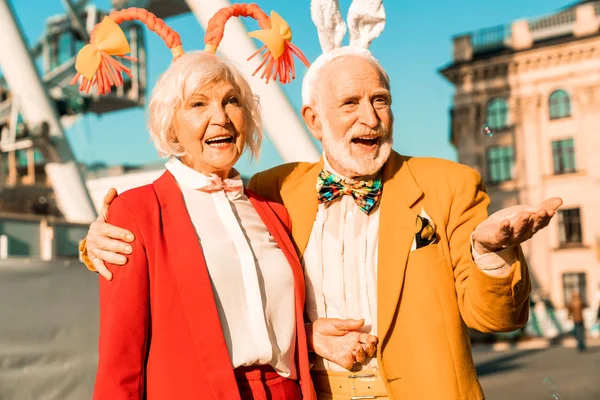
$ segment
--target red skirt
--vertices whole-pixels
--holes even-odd
[[[261,366],[239,367],[234,370],[238,386],[242,400],[302,400],[301,390],[298,381],[280,376],[270,365],[262,365]]]

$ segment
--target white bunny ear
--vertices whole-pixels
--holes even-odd
[[[347,19],[350,33],[350,46],[361,47],[367,49],[372,41],[380,35],[384,28],[386,20],[385,11],[382,0],[353,0],[349,10]]]
[[[345,23],[340,13],[338,0],[311,0],[311,11],[312,19],[317,28],[318,35],[321,46],[324,53],[340,47],[347,28]]]

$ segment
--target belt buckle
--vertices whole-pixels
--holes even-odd
[[[374,374],[354,374],[347,377],[350,379],[355,379],[370,378],[374,378],[377,376]],[[378,396],[352,396],[351,395],[350,400],[368,400],[377,399]],[[353,385],[352,389],[354,390],[355,388]]]
[[[377,376],[374,374],[352,374],[354,375],[350,375],[347,377],[351,379],[364,378],[373,378]]]
[[[349,398],[351,399],[349,400],[362,400],[373,399],[377,399],[377,396],[354,396]]]

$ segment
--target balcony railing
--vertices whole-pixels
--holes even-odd
[[[560,37],[572,33],[576,18],[576,9],[570,9],[555,14],[534,18],[528,20],[530,31],[534,42],[546,39]],[[474,54],[499,49],[510,46],[511,38],[511,25],[507,24],[483,29],[471,33],[471,42]],[[593,4],[596,15],[600,21],[600,1]]]
[[[573,9],[553,15],[533,19],[529,21],[529,27],[533,40],[536,41],[554,37],[558,37],[572,33],[576,17],[575,10]]]
[[[474,52],[478,52],[501,48],[507,45],[511,35],[511,25],[507,24],[479,30],[471,34],[471,40]]]

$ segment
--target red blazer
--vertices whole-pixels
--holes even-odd
[[[108,215],[108,222],[132,231],[136,238],[128,264],[124,267],[112,265],[114,280],[109,282],[100,277],[100,320],[99,361],[93,399],[100,400],[139,399],[216,400],[241,399],[221,327],[209,276],[197,235],[186,209],[182,194],[170,172],[166,172],[152,184],[130,190],[120,195],[111,205]],[[305,293],[303,272],[289,234],[290,221],[284,206],[264,200],[247,190],[247,195],[268,229],[286,256],[294,275],[295,305],[297,333],[296,360],[299,379],[304,399],[316,399],[310,378],[307,346],[303,315]]]

